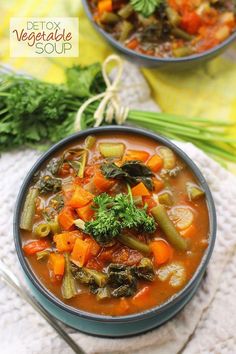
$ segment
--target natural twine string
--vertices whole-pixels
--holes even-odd
[[[117,124],[123,124],[128,116],[129,109],[121,105],[120,99],[118,94],[119,92],[119,87],[123,71],[123,60],[117,55],[113,54],[113,55],[108,56],[102,65],[102,73],[105,83],[107,87],[103,93],[96,95],[92,97],[82,104],[80,108],[77,113],[75,121],[75,130],[77,131],[81,130],[81,122],[83,113],[88,106],[92,103],[98,100],[101,100],[97,109],[94,114],[94,118],[95,122],[94,127],[99,127],[104,119],[106,123],[111,124],[114,118]],[[113,81],[111,81],[108,75],[108,64],[111,62],[115,62],[117,69],[116,75]]]

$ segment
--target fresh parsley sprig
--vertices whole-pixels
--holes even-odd
[[[157,8],[160,4],[164,3],[164,0],[131,0],[130,2],[133,7],[134,10],[139,13],[145,17],[148,17],[154,13]]]
[[[127,229],[133,229],[142,232],[152,233],[156,230],[156,225],[153,217],[149,216],[144,208],[137,208],[130,200],[130,196],[125,194],[119,194],[113,197],[105,193],[103,193],[94,198],[95,219],[85,224],[85,232],[93,236],[93,237],[98,243],[103,245],[109,243],[116,237],[121,234],[122,230]]]

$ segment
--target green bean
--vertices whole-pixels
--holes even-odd
[[[53,235],[60,233],[60,226],[58,222],[57,217],[56,217],[54,221],[51,221],[48,223],[50,227],[50,229]]]
[[[26,198],[21,216],[20,223],[20,228],[24,230],[31,231],[32,231],[33,224],[33,220],[35,213],[35,206],[36,198],[38,197],[39,193],[38,189],[31,187],[29,191]]]
[[[140,241],[136,238],[132,236],[124,235],[119,235],[118,238],[119,241],[123,244],[131,248],[139,251],[143,253],[148,254],[150,253],[150,249],[148,245]]]
[[[193,39],[193,36],[189,35],[188,33],[184,31],[179,28],[173,28],[172,30],[172,34],[185,40],[188,40],[189,41]]]
[[[160,204],[157,205],[157,206],[151,209],[151,212],[154,218],[166,236],[168,241],[176,248],[182,251],[186,250],[187,248],[187,243],[186,241],[180,234],[177,230],[172,222],[169,217],[164,206]]]
[[[34,234],[39,237],[44,237],[48,236],[51,230],[50,225],[46,223],[41,223],[37,225],[34,229]]]
[[[129,17],[133,14],[134,10],[131,4],[128,3],[128,4],[124,6],[118,11],[118,15],[122,17],[123,19],[127,19]]]
[[[64,254],[65,260],[65,273],[63,277],[62,285],[61,289],[62,295],[64,299],[69,299],[73,297],[77,294],[75,280],[72,274],[71,270],[71,266],[68,252]]]
[[[102,23],[109,24],[114,24],[118,22],[119,22],[120,18],[115,13],[109,12],[103,12],[103,14],[101,16],[100,20]]]

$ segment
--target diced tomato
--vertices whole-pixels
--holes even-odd
[[[146,203],[148,207],[148,211],[150,210],[157,205],[157,204],[152,197],[148,196],[144,196],[143,199],[144,206]]]
[[[38,252],[42,251],[50,247],[50,246],[47,240],[36,240],[38,241],[33,241],[28,243],[23,246],[23,251],[24,251],[26,255],[33,255]]]
[[[180,27],[190,34],[192,35],[197,34],[200,27],[202,23],[200,16],[195,12],[185,12],[181,20]]]
[[[112,255],[112,262],[114,263],[123,264],[131,266],[139,263],[143,256],[141,253],[135,250],[130,249],[126,247],[119,247]]]
[[[104,263],[100,260],[97,258],[91,258],[91,260],[90,258],[86,264],[86,267],[90,269],[93,269],[98,271],[102,271],[104,267]]]

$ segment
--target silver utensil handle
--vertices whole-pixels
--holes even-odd
[[[21,285],[19,285],[19,281],[17,281],[16,283],[14,275],[13,277],[9,276],[11,275],[9,271],[6,273],[0,266],[0,278],[8,285],[21,297],[27,302],[46,320],[54,329],[65,341],[71,348],[75,353],[80,354],[85,354],[85,353],[77,344],[66,332],[50,314],[37,302],[35,298],[31,296],[31,295],[26,288]]]

